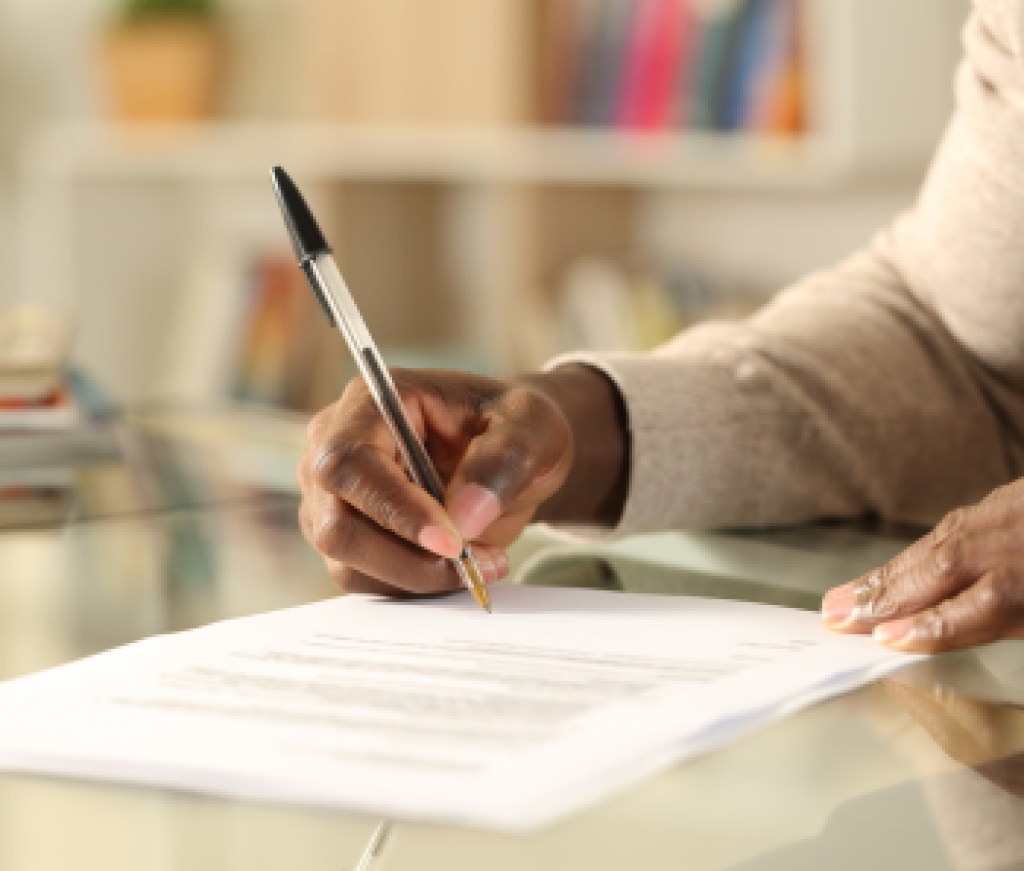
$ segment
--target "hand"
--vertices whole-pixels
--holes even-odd
[[[997,490],[975,506],[950,512],[931,532],[881,568],[857,580],[831,590],[822,601],[823,618],[829,627],[844,632],[870,632],[883,644],[902,651],[932,653],[981,644],[1002,639],[1024,638],[1024,478]]]
[[[297,470],[301,494],[300,523],[304,536],[324,558],[328,571],[343,591],[388,594],[428,594],[458,589],[460,585],[450,560],[471,541],[488,583],[497,580],[509,570],[505,549],[533,518],[601,521],[617,499],[624,459],[624,427],[618,426],[617,394],[601,374],[582,366],[505,382],[456,372],[395,370],[392,375],[412,425],[424,443],[446,487],[444,507],[407,479],[390,432],[360,377],[350,382],[339,400],[316,415],[308,427],[308,447]]]

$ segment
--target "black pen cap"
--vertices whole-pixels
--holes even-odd
[[[301,265],[331,250],[316,220],[294,182],[280,166],[274,166],[271,171],[271,177],[274,188],[293,247]]]

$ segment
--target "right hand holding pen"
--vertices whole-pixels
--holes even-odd
[[[505,576],[509,565],[504,550],[566,481],[573,461],[573,434],[569,421],[551,396],[528,381],[508,382],[456,372],[394,369],[392,375],[407,412],[446,486],[445,508],[407,477],[389,430],[361,378],[351,380],[340,399],[315,416],[307,429],[308,447],[300,463],[298,477],[302,498],[300,521],[303,534],[324,559],[331,576],[343,591],[393,595],[437,593],[457,589],[460,585],[450,560],[459,554],[464,540],[472,544],[488,583]]]

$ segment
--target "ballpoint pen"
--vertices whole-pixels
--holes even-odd
[[[281,167],[275,166],[271,171],[272,182],[296,256],[310,286],[330,324],[342,333],[371,394],[393,437],[409,477],[443,506],[444,489],[434,465],[408,419],[394,384],[333,257],[332,250],[296,185]],[[459,579],[483,608],[491,612],[490,597],[478,563],[468,544],[464,544],[461,553],[452,560]]]

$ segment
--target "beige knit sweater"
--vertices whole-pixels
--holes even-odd
[[[1024,472],[1024,0],[976,0],[965,33],[966,56],[957,76],[957,109],[937,152],[917,204],[863,250],[831,271],[813,275],[783,292],[746,323],[702,324],[648,355],[575,356],[600,368],[619,386],[628,410],[632,441],[632,486],[617,534],[660,529],[788,524],[826,516],[848,517],[870,513],[927,524],[952,507],[973,501]]]

